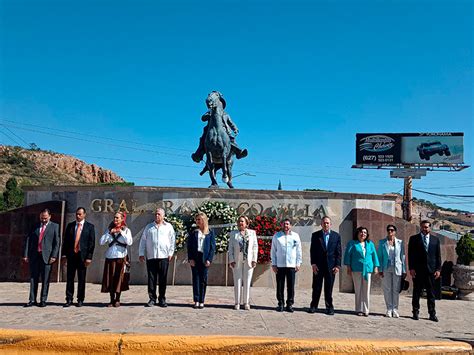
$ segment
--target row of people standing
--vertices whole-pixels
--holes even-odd
[[[398,298],[401,280],[406,274],[406,264],[403,241],[395,237],[396,229],[395,225],[387,225],[387,237],[379,242],[378,253],[370,239],[367,228],[359,227],[352,241],[348,243],[344,257],[344,263],[354,282],[355,296],[355,309],[358,315],[369,315],[370,287],[372,274],[379,272],[382,282],[388,317],[398,317]],[[175,233],[172,225],[164,220],[165,212],[161,208],[156,210],[154,221],[146,226],[140,239],[139,256],[141,262],[146,260],[148,281],[149,306],[157,305],[166,308],[166,281],[169,262],[175,253]],[[326,314],[334,314],[332,293],[335,277],[341,267],[342,248],[340,235],[332,230],[330,217],[323,217],[321,224],[322,229],[312,234],[310,253],[313,276],[313,292],[309,312],[316,312],[324,283]],[[51,213],[46,209],[40,213],[40,225],[26,237],[24,260],[30,267],[30,295],[27,307],[36,304],[39,277],[43,282],[39,306],[46,306],[51,268],[59,253],[59,226],[50,221]],[[95,243],[95,227],[85,220],[86,210],[81,207],[76,210],[76,221],[67,225],[61,254],[63,263],[67,264],[66,307],[72,305],[74,290],[74,279],[77,273],[78,281],[77,306],[82,306],[85,298],[85,283],[87,267],[91,264]],[[430,223],[422,220],[420,233],[411,237],[409,245],[409,269],[414,282],[413,304],[413,318],[418,320],[420,291],[425,288],[428,294],[428,309],[431,320],[437,321],[434,300],[434,280],[440,276],[441,261],[439,240],[430,234]],[[121,293],[129,288],[126,272],[129,263],[127,247],[133,243],[132,234],[126,223],[126,215],[122,212],[116,212],[113,220],[100,240],[100,245],[107,245],[101,292],[110,294],[109,307],[119,307]],[[302,250],[299,235],[291,230],[291,221],[287,219],[282,222],[282,230],[273,236],[271,252],[272,268],[276,274],[278,310],[293,312],[295,276],[302,263]],[[258,245],[255,231],[248,228],[249,222],[248,217],[242,216],[237,220],[238,230],[231,232],[229,243],[229,263],[234,275],[235,307],[249,309],[250,285],[258,254]],[[194,308],[204,308],[208,271],[215,253],[215,234],[209,229],[207,216],[202,212],[194,216],[197,228],[189,237],[187,242],[188,258],[192,271]],[[285,283],[287,287],[287,297],[285,309],[284,293]],[[155,294],[158,282],[159,294]]]
[[[347,273],[352,277],[355,293],[355,310],[358,316],[368,316],[370,311],[370,291],[372,275],[378,273],[382,280],[387,317],[399,318],[398,306],[401,282],[406,275],[406,259],[403,241],[395,237],[397,228],[389,223],[387,227],[387,236],[380,241],[377,249],[372,241],[367,228],[360,226],[346,247],[342,263],[347,266]],[[425,220],[420,223],[421,232],[410,237],[408,248],[410,274],[413,280],[412,319],[419,320],[420,299],[422,290],[426,289],[429,318],[432,321],[438,322],[435,307],[434,284],[440,276],[441,264],[440,239],[430,235],[431,223]],[[312,299],[310,305],[309,314],[317,311],[324,282],[325,306],[327,315],[334,315],[332,292],[336,275],[341,269],[342,253],[341,238],[339,234],[331,230],[331,219],[325,216],[321,222],[322,229],[312,234],[310,250],[310,257],[313,274],[312,287]],[[278,301],[277,311],[281,312],[285,309],[293,313],[295,273],[299,271],[301,264],[301,242],[298,234],[291,230],[291,221],[285,220],[282,225],[282,231],[273,235],[271,257],[273,270],[276,274],[277,284],[276,296]],[[284,294],[285,278],[287,283],[287,298],[285,307]]]

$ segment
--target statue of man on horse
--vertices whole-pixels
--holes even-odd
[[[222,169],[222,180],[231,188],[233,188],[232,181],[232,176],[233,154],[238,159],[245,158],[248,154],[247,149],[241,149],[235,141],[235,137],[238,133],[238,128],[227,113],[224,110],[226,106],[226,101],[220,92],[216,91],[212,91],[208,96],[206,100],[208,111],[202,116],[201,120],[208,123],[203,130],[198,149],[191,156],[194,161],[199,163],[206,154],[206,165],[199,175],[202,175],[208,171],[211,179],[211,187],[218,187],[217,181],[215,176],[217,169]]]

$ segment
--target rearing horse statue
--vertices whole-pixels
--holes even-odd
[[[233,188],[232,181],[232,162],[231,141],[229,135],[225,127],[223,103],[219,92],[213,91],[207,96],[206,103],[209,109],[209,117],[208,128],[204,143],[206,156],[206,167],[209,171],[209,175],[211,180],[211,188],[215,188],[219,186],[216,179],[216,172],[220,167],[222,170],[222,178],[223,182],[228,184],[229,188]]]

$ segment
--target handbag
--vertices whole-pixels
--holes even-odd
[[[399,293],[401,293],[401,291],[405,291],[408,290],[409,286],[409,281],[406,280],[406,274],[405,276],[401,278],[400,282],[401,282],[400,286],[400,290]]]
[[[121,285],[121,291],[125,291],[129,290],[130,278],[131,265],[131,261],[129,255],[128,253],[125,259],[124,273]]]

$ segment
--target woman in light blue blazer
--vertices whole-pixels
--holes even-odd
[[[380,263],[379,274],[382,278],[382,284],[387,311],[386,312],[386,317],[390,317],[399,318],[398,308],[399,302],[399,295],[401,282],[401,278],[406,275],[406,261],[403,240],[396,238],[396,234],[397,228],[393,225],[389,224],[387,227],[387,237],[379,241],[378,251],[378,255]]]
[[[348,275],[351,275],[353,279],[355,292],[355,310],[358,316],[369,316],[371,276],[373,272],[377,273],[377,269],[379,265],[376,249],[373,242],[370,241],[367,228],[363,227],[358,227],[352,241],[349,242],[346,248],[344,258],[344,264],[347,265],[347,269]]]

